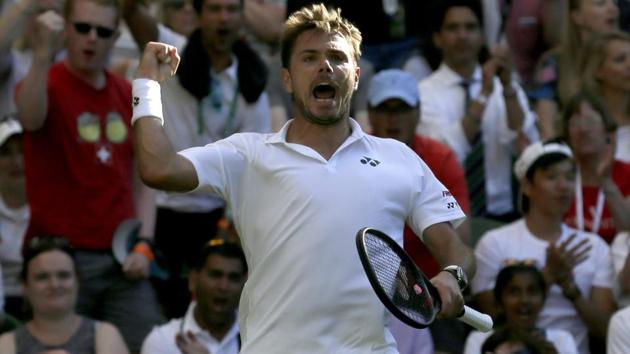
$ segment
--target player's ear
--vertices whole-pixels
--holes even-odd
[[[286,91],[287,92],[291,94],[293,92],[291,75],[288,69],[284,68],[282,68],[282,74],[283,86]]]

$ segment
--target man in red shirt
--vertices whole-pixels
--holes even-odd
[[[39,15],[34,24],[37,35],[33,45],[33,63],[26,77],[20,84],[16,97],[19,118],[24,128],[24,153],[26,184],[31,216],[26,238],[45,235],[59,235],[67,238],[76,250],[77,269],[80,279],[78,310],[85,315],[110,322],[118,327],[132,352],[139,351],[143,337],[161,320],[160,310],[147,277],[153,255],[150,247],[153,234],[155,207],[153,193],[136,177],[131,129],[131,87],[128,82],[105,69],[112,48],[119,35],[118,26],[120,19],[118,0],[67,0],[63,17],[51,11]],[[120,266],[111,253],[113,233],[124,220],[138,217],[142,222],[140,240]],[[52,57],[64,41],[67,55],[64,61],[53,63]]]
[[[417,80],[407,72],[397,69],[388,69],[379,72],[371,79],[368,91],[368,116],[373,131],[373,135],[384,138],[392,138],[404,143],[416,152],[457,201],[464,212],[469,214],[469,200],[465,174],[454,153],[445,145],[433,139],[415,134],[416,127],[420,117],[420,99]],[[404,248],[423,272],[430,278],[439,273],[443,265],[439,265],[419,237],[407,226],[404,231]],[[469,222],[467,220],[456,230],[464,242],[468,244],[470,229]],[[435,348],[440,349],[442,336],[436,333],[436,329],[431,328],[435,343]],[[453,337],[457,337],[457,333],[451,330],[451,342],[456,342]],[[456,321],[448,324],[458,325]]]

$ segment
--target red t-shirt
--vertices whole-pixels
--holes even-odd
[[[598,194],[600,189],[598,187],[582,186],[583,202],[583,211],[585,231],[592,232],[593,219],[596,208]],[[615,161],[613,168],[613,180],[620,190],[623,196],[627,197],[630,193],[630,163]],[[610,245],[617,232],[615,225],[607,204],[605,199],[600,227],[597,233]],[[574,201],[564,217],[564,222],[572,227],[577,228],[576,211],[576,202]]]
[[[67,237],[74,247],[86,249],[111,249],[112,234],[121,221],[134,216],[132,187],[133,165],[133,150],[130,121],[131,113],[131,86],[126,80],[106,72],[107,85],[102,89],[96,90],[69,72],[64,63],[57,63],[50,68],[48,79],[48,109],[46,121],[41,129],[24,133],[24,153],[26,185],[31,214],[27,238],[39,235],[58,235]]]
[[[453,152],[448,147],[437,141],[429,138],[415,135],[413,149],[422,159],[428,166],[434,174],[451,193],[465,213],[469,214],[469,202],[468,191],[464,171]],[[404,248],[416,263],[428,277],[432,277],[440,271],[440,266],[433,257],[428,249],[409,227],[405,225],[404,236]]]

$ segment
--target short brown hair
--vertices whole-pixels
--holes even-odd
[[[305,7],[293,13],[285,22],[281,40],[281,56],[283,68],[288,68],[295,41],[299,35],[308,30],[317,29],[329,34],[336,33],[344,37],[352,46],[355,63],[358,63],[361,53],[360,49],[362,38],[360,31],[351,23],[342,17],[340,9],[328,9],[322,4],[314,4],[308,7]]]
[[[122,9],[120,0],[65,0],[64,7],[63,11],[64,19],[69,19],[71,14],[74,9],[74,4],[79,1],[90,1],[104,7],[110,7],[116,9],[116,24],[118,25],[121,17],[121,13]]]

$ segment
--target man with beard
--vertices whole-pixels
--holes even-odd
[[[193,260],[191,264],[192,269],[188,276],[188,286],[195,299],[189,306],[185,317],[173,320],[164,325],[154,328],[144,342],[141,354],[170,354],[180,352],[186,354],[238,354],[240,347],[239,327],[236,319],[239,298],[247,275],[247,264],[242,250],[238,245],[226,242],[221,239],[215,239],[208,242]]]
[[[227,137],[236,132],[271,132],[271,113],[267,94],[263,91],[267,80],[267,70],[261,58],[242,40],[238,37],[244,23],[242,0],[193,0],[200,27],[187,38],[156,22],[146,7],[140,4],[141,0],[125,0],[124,18],[140,49],[150,41],[158,41],[175,46],[183,54],[176,80],[170,80],[162,86],[164,102],[164,114],[168,122],[165,126],[165,132],[176,150],[205,145]],[[160,192],[157,196],[157,211],[155,240],[157,249],[164,255],[169,276],[166,281],[154,281],[165,313],[168,318],[182,317],[190,301],[185,273],[187,268],[186,257],[200,248],[217,233],[217,223],[223,215],[225,202],[219,197],[200,192],[184,194]]]
[[[177,153],[169,143],[162,126],[160,85],[178,66],[178,56],[175,48],[161,43],[149,43],[143,54],[134,83],[134,128],[142,178],[155,188],[179,191],[204,190],[224,197],[233,210],[234,222],[246,255],[250,274],[242,295],[239,311],[243,353],[396,353],[396,343],[388,329],[389,315],[369,284],[356,251],[355,236],[360,228],[369,225],[385,232],[401,243],[405,221],[419,234],[442,266],[451,265],[431,280],[438,289],[442,302],[440,317],[455,317],[464,309],[461,288],[466,286],[465,275],[474,276],[475,265],[470,249],[462,243],[453,228],[465,216],[454,199],[417,155],[403,143],[367,135],[349,115],[350,101],[359,81],[360,32],[336,10],[327,10],[323,5],[313,5],[291,15],[285,23],[282,39],[283,84],[293,98],[296,116],[276,134],[237,134],[204,147],[196,147]]]

